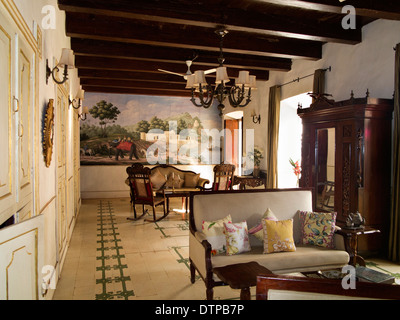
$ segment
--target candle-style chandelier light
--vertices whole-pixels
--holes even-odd
[[[218,59],[219,66],[216,70],[216,76],[215,87],[207,83],[205,77],[205,72],[201,70],[195,72],[194,74],[187,76],[187,83],[186,88],[191,90],[192,97],[191,100],[196,107],[200,107],[209,108],[213,103],[214,99],[217,99],[219,103],[218,108],[220,111],[220,116],[222,116],[225,107],[224,102],[227,97],[231,106],[235,108],[247,106],[251,100],[251,91],[256,89],[256,76],[251,76],[248,71],[240,71],[237,79],[235,85],[227,86],[227,84],[230,80],[227,73],[227,68],[223,66],[225,59],[223,55],[223,42],[224,38],[228,33],[227,29],[222,28],[215,31],[215,33],[220,37],[220,55]]]

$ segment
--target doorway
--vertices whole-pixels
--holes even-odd
[[[290,158],[294,162],[298,161],[301,167],[301,150],[302,128],[302,123],[300,118],[297,114],[298,105],[300,104],[304,108],[308,108],[312,102],[312,98],[306,93],[305,93],[291,97],[281,101],[280,112],[280,125],[279,134],[278,157],[278,188],[294,188],[298,186],[298,181],[293,169],[294,169],[290,162]]]
[[[237,112],[232,112],[225,115],[224,122],[225,135],[224,144],[224,162],[227,163],[234,164],[236,168],[236,174],[240,176],[242,173],[242,161],[243,139],[243,114],[242,110]]]

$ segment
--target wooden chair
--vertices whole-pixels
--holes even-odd
[[[214,180],[212,188],[213,191],[230,190],[232,190],[233,184],[233,180],[235,169],[235,165],[229,164],[220,164],[215,166],[213,170],[214,172]]]
[[[133,164],[132,166],[127,168],[126,171],[128,175],[128,179],[130,188],[131,203],[134,213],[134,218],[128,218],[128,220],[137,220],[141,218],[147,211],[145,209],[145,205],[150,205],[153,209],[153,219],[145,219],[145,221],[155,222],[165,218],[168,214],[165,207],[165,196],[154,196],[153,190],[150,178],[151,170],[147,168],[140,164]],[[155,207],[162,205],[163,207],[164,214],[161,218],[156,218],[156,212]],[[143,208],[143,212],[141,216],[137,218],[136,208],[134,207],[138,204],[142,204]]]
[[[381,284],[357,281],[355,284],[355,289],[350,288],[346,289],[342,287],[342,281],[330,279],[300,277],[281,275],[269,274],[257,276],[257,286],[256,290],[257,300],[322,300],[353,299],[391,299],[400,300],[400,285]]]

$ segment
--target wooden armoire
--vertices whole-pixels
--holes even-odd
[[[360,212],[366,221],[366,225],[381,230],[380,234],[359,237],[359,251],[381,252],[387,247],[388,229],[390,214],[392,126],[393,100],[372,98],[367,94],[366,98],[354,98],[352,93],[350,100],[338,102],[327,99],[325,95],[320,95],[310,108],[298,108],[298,114],[302,120],[303,127],[302,146],[302,173],[300,183],[300,187],[312,187],[314,191],[314,210],[337,212],[337,225],[344,225],[349,213]]]

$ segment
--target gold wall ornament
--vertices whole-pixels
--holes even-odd
[[[53,147],[54,125],[54,100],[50,99],[46,109],[44,117],[43,130],[43,153],[46,166],[47,167],[49,167],[51,162]]]

